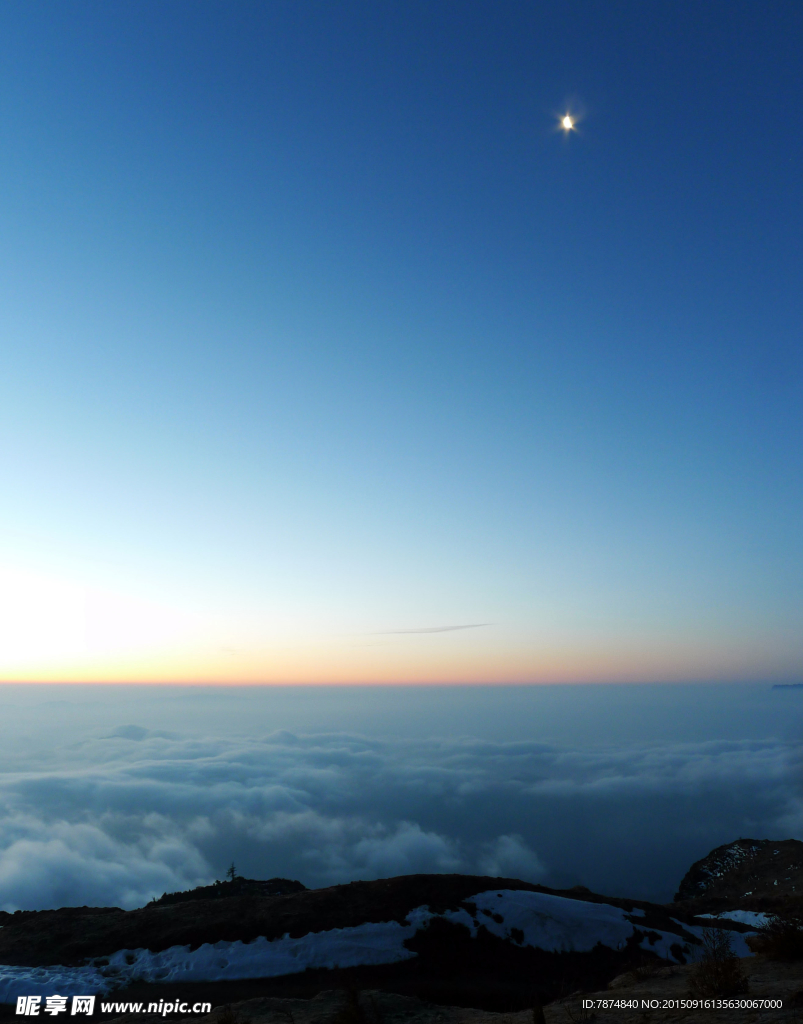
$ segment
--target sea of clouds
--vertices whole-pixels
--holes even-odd
[[[798,747],[790,738],[637,741],[577,745],[463,736],[372,736],[344,731],[308,733],[277,730],[260,735],[217,735],[199,719],[187,730],[146,727],[130,721],[108,727],[104,720],[120,709],[111,704],[99,715],[56,704],[20,712],[20,727],[4,746],[0,767],[0,907],[8,911],[75,905],[141,906],[155,896],[220,879],[231,861],[246,877],[296,877],[309,887],[416,872],[465,872],[516,877],[562,887],[580,883],[607,894],[669,900],[690,863],[715,846],[742,836],[780,838],[803,836]]]

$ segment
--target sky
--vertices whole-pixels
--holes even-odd
[[[0,680],[16,682],[385,684],[800,680],[803,667],[800,402],[801,370],[801,6],[795,2],[417,2],[147,2],[7,2],[0,9]]]

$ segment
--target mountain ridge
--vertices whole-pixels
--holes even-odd
[[[769,870],[803,851],[799,841],[739,840],[712,851],[687,871],[673,903],[662,904],[595,893],[582,886],[560,890],[519,879],[477,875],[419,874],[307,889],[298,881],[276,878],[263,881],[238,877],[178,893],[167,893],[139,909],[76,907],[0,914],[0,1002],[11,1002],[18,991],[128,991],[137,986],[164,991],[183,985],[227,994],[226,1003],[252,995],[290,993],[309,998],[322,989],[342,986],[375,987],[447,1004],[513,1010],[536,998],[542,1003],[578,989],[603,988],[613,977],[648,963],[683,964],[695,958],[713,911],[735,914],[715,923],[728,931],[740,956],[750,953],[744,937],[790,896],[785,883],[769,886]],[[764,880],[751,909],[737,896],[746,865]]]
[[[120,949],[146,948],[156,952],[180,944],[195,949],[205,943],[240,940],[247,943],[261,936],[269,940],[288,935],[293,939],[309,933],[389,921],[402,922],[415,907],[428,906],[437,914],[456,910],[474,894],[493,888],[542,893],[591,904],[606,904],[629,912],[643,910],[645,923],[666,925],[672,918],[664,905],[597,894],[582,887],[559,890],[518,879],[452,874],[422,874],[351,883],[287,893],[256,896],[250,887],[227,897],[184,901],[161,905],[157,901],[135,910],[84,907],[0,914],[0,963],[39,966],[58,963],[77,965],[89,958],[106,956]],[[694,917],[673,909],[672,916]]]

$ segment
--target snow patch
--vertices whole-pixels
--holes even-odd
[[[694,957],[694,947],[679,934],[638,925],[638,918],[644,916],[644,911],[639,909],[628,912],[612,905],[592,903],[543,893],[514,890],[493,890],[471,898],[470,902],[475,903],[479,913],[477,920],[493,934],[515,942],[510,930],[516,929],[524,934],[523,945],[555,952],[589,951],[599,944],[615,949],[623,949],[637,928],[645,933],[639,942],[642,947],[668,959],[677,960],[670,947],[679,945],[686,959]],[[700,940],[703,929],[683,925],[684,930]],[[461,923],[470,923],[469,916],[462,911]],[[503,917],[501,923],[482,911]],[[444,916],[456,920],[459,915],[447,912]],[[476,935],[477,929],[472,926],[472,935]]]
[[[712,914],[703,914],[695,915],[699,918],[703,918],[715,920],[719,917],[748,925],[754,928],[758,928],[765,927],[769,920],[770,915],[760,912],[755,912],[743,910],[724,911],[718,915]]]
[[[406,925],[396,922],[368,923],[354,927],[309,933],[297,939],[287,935],[270,941],[262,936],[250,943],[221,941],[213,944],[206,943],[193,950],[188,946],[174,946],[157,953],[144,949],[118,951],[109,957],[98,958],[93,965],[79,968],[55,967],[35,968],[0,966],[0,1003],[14,1002],[18,995],[76,994],[107,993],[135,981],[158,982],[235,980],[278,976],[302,972],[309,968],[330,968],[385,964],[412,958],[416,955],[403,945],[404,940],[412,937],[433,915],[423,906],[409,913]]]

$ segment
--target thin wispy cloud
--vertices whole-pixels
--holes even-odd
[[[391,635],[414,634],[429,634],[440,633],[479,628],[491,625],[491,623],[472,623],[470,624],[464,624],[429,627],[414,628],[379,631],[368,635]]]

